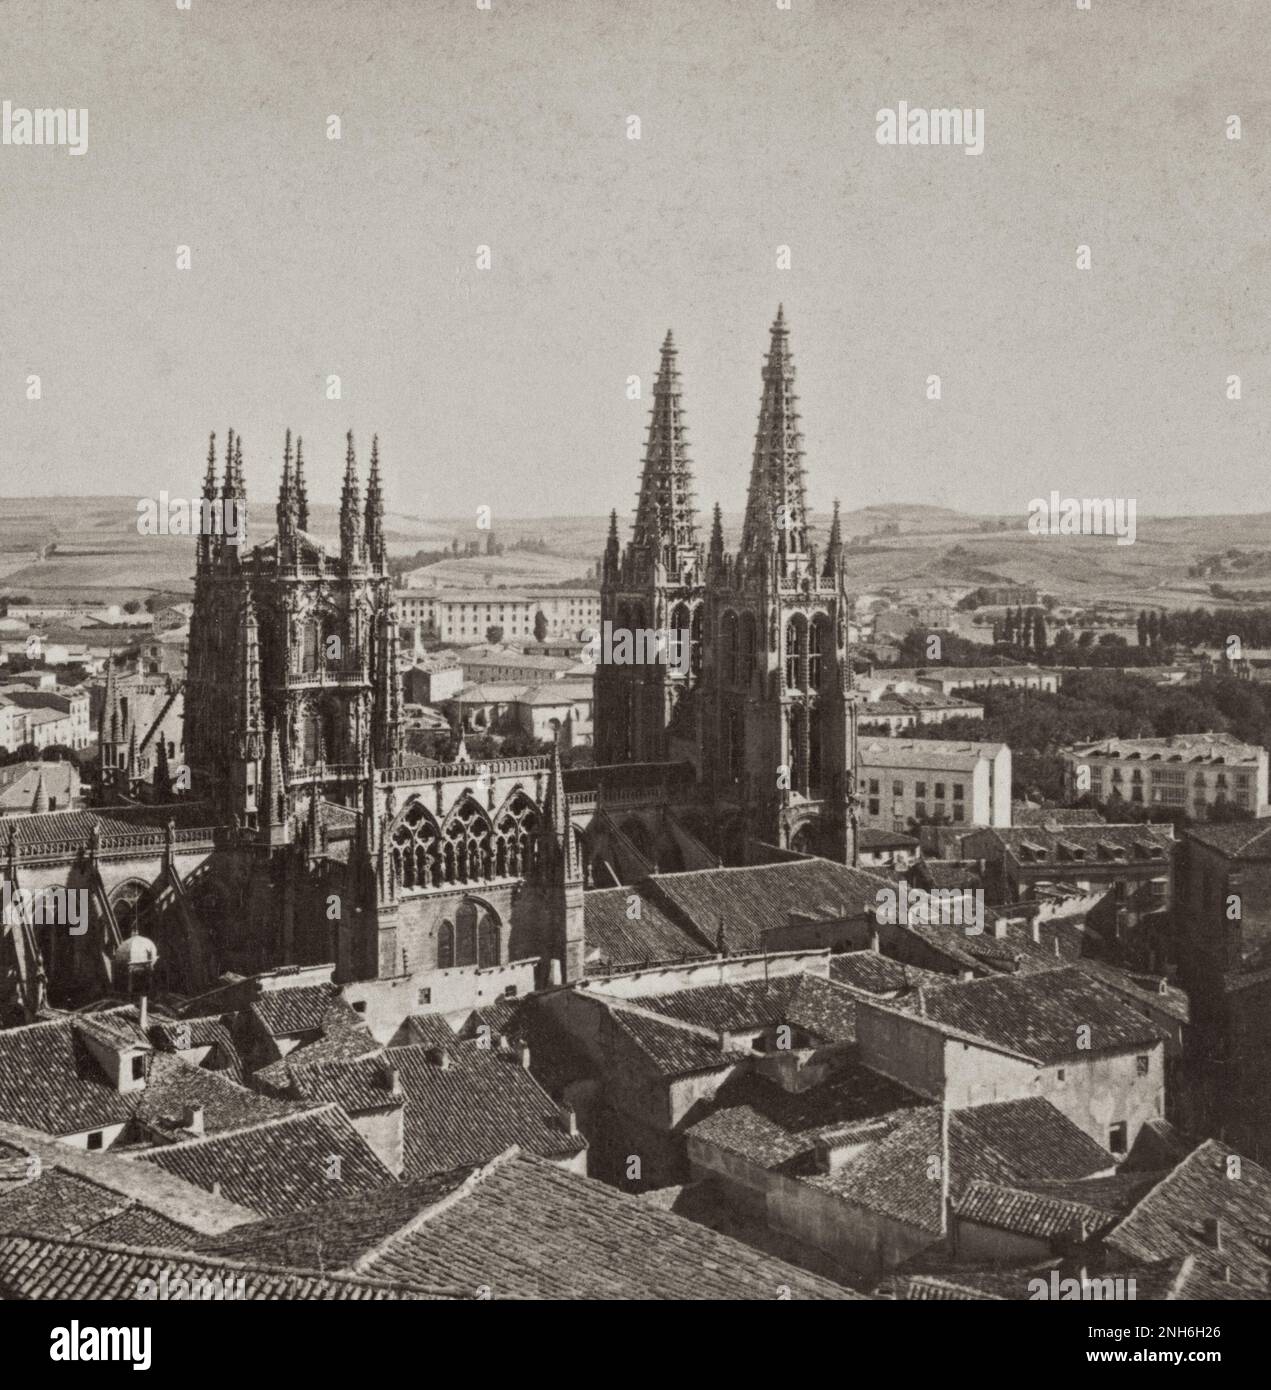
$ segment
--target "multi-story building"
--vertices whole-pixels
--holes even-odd
[[[1122,825],[1105,824],[982,829],[962,839],[962,857],[980,861],[989,903],[1006,904],[1080,896],[1092,900],[1086,915],[1087,925],[1102,935],[1109,954],[1150,969],[1163,969],[1170,955],[1169,920],[1173,897],[1175,839],[1171,825],[1144,824]]]
[[[1028,689],[1054,693],[1058,690],[1060,676],[1057,671],[1028,665],[1007,665],[1003,666],[968,667],[936,666],[880,670],[875,673],[879,678],[902,681],[915,681],[944,695],[970,690],[980,691],[998,688]]]
[[[1005,743],[897,738],[861,738],[858,751],[858,783],[862,806],[862,823],[873,827],[904,832],[916,825],[935,823],[968,826],[1009,826],[1011,822],[1011,752]]]
[[[40,748],[56,744],[78,749],[89,747],[92,739],[89,692],[81,688],[30,684],[18,681],[6,683],[0,691],[0,746],[10,750],[28,743]]]
[[[481,588],[428,590],[413,588],[395,590],[394,599],[401,621],[418,625],[423,636],[429,640],[463,643],[485,643],[489,628],[500,627],[506,640],[534,638],[540,630],[550,635],[574,637],[600,621],[600,596],[597,590],[577,588],[510,590],[486,586]]]
[[[1138,739],[1110,738],[1062,750],[1065,790],[1073,799],[1087,793],[1101,802],[1118,798],[1133,804],[1177,809],[1196,819],[1204,819],[1213,806],[1237,807],[1259,817],[1271,814],[1268,802],[1268,752],[1264,747],[1245,743],[1226,733],[1197,733]]]
[[[861,697],[858,714],[861,733],[900,733],[924,725],[939,724],[956,717],[983,719],[984,706],[954,695],[941,693],[916,680],[892,680],[883,675],[858,678],[857,687]]]

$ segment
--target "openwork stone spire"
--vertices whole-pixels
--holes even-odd
[[[794,368],[789,346],[789,332],[781,306],[771,329],[770,345],[763,371],[763,390],[742,539],[742,554],[748,556],[776,549],[783,553],[802,554],[807,550],[805,482],[801,433],[794,382]]]
[[[661,350],[660,366],[653,387],[654,402],[648,432],[631,548],[650,559],[662,559],[669,569],[679,570],[695,556],[696,536],[691,467],[687,449],[687,428],[684,422],[676,348],[669,330]]]

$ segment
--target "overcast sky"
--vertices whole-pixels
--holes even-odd
[[[784,300],[798,372],[813,507],[917,500],[1021,515],[1034,494],[1134,496],[1142,513],[1270,509],[1271,4],[1262,0],[1026,0],[714,0],[458,0],[193,0],[187,13],[172,0],[3,0],[0,96],[16,105],[88,108],[88,152],[0,145],[0,493],[188,493],[199,485],[208,431],[242,430],[249,490],[274,495],[285,426],[304,432],[312,495],[337,497],[345,431],[379,432],[392,508],[425,515],[587,513],[632,508],[657,347],[670,326],[678,343],[700,505],[743,506],[768,325]],[[899,103],[984,108],[984,152],[878,145],[875,113]],[[646,399],[627,399],[628,376],[642,377]],[[1231,373],[1242,376],[1243,400],[1225,398]],[[1226,139],[1228,115],[1242,117],[1243,139]],[[341,376],[343,399],[325,399],[329,375]],[[942,401],[926,399],[931,373],[942,377]],[[29,375],[41,376],[42,400],[26,400]],[[1092,269],[1077,270],[1078,245],[1091,246]]]

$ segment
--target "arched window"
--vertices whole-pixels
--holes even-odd
[[[818,795],[822,789],[822,711],[818,708],[810,711],[808,729],[808,779],[809,793],[814,796]]]
[[[471,796],[465,796],[452,813],[446,824],[443,839],[444,876],[447,882],[467,882],[492,877],[493,861],[490,824],[485,814]]]
[[[679,603],[672,612],[670,622],[671,630],[668,635],[667,652],[667,664],[676,672],[684,670],[684,662],[689,653],[686,649],[686,643],[691,648],[690,612],[687,604]]]
[[[463,902],[457,911],[455,924],[456,950],[455,961],[457,966],[476,965],[478,960],[477,943],[478,911],[472,902]]]
[[[788,688],[803,688],[802,666],[806,642],[806,620],[800,615],[795,615],[787,624],[785,637],[786,647],[785,670],[785,683]]]
[[[702,607],[699,603],[693,610],[690,626],[690,676],[694,679],[700,676],[702,664]]]
[[[455,966],[455,926],[448,920],[442,922],[438,930],[437,969],[449,969]]]
[[[750,680],[754,672],[756,663],[757,629],[755,616],[751,613],[746,613],[741,621],[740,636],[741,649],[739,661],[740,667],[740,678],[743,683]]]
[[[442,877],[439,831],[435,821],[418,801],[412,801],[392,834],[392,864],[396,882],[403,888],[422,888],[441,885]]]
[[[539,826],[539,816],[533,802],[523,793],[516,792],[507,804],[495,829],[494,852],[495,856],[494,873],[496,877],[525,877],[531,872],[536,861],[536,850]]]
[[[806,724],[806,713],[802,708],[796,707],[790,710],[789,719],[789,737],[790,785],[792,790],[806,794],[807,789],[806,769],[807,765]]]
[[[482,910],[478,922],[478,965],[482,967],[497,966],[500,962],[500,946],[498,925],[491,913]]]
[[[720,632],[721,656],[721,672],[725,680],[735,684],[738,679],[739,643],[738,632],[738,619],[736,613],[730,610],[722,616]]]
[[[808,689],[818,690],[822,684],[823,674],[822,654],[827,632],[827,624],[824,616],[818,616],[811,624],[808,634]]]
[[[314,620],[307,620],[302,624],[301,645],[301,652],[302,656],[301,667],[303,672],[308,673],[316,671],[318,667],[319,653],[319,624]]]

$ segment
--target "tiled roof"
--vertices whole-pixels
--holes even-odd
[[[1006,745],[999,742],[968,742],[949,740],[869,737],[860,740],[859,761],[861,768],[954,770],[973,771],[982,760],[995,758]],[[862,717],[867,717],[868,706],[860,708]]]
[[[462,1184],[473,1170],[468,1166],[347,1196],[304,1212],[271,1217],[241,1225],[226,1233],[200,1241],[194,1248],[200,1253],[218,1258],[239,1259],[283,1266],[302,1266],[329,1269],[349,1269]]]
[[[456,1042],[446,1051],[451,1064],[445,1068],[432,1059],[431,1050],[420,1046],[389,1049],[385,1055],[398,1069],[406,1099],[403,1125],[405,1174],[409,1177],[423,1177],[455,1167],[487,1161],[513,1144],[546,1158],[563,1159],[586,1149],[584,1137],[567,1133],[557,1107],[512,1052],[506,1053],[471,1042]]]
[[[952,977],[899,962],[876,951],[860,950],[832,956],[830,962],[830,979],[838,984],[874,995],[902,993],[919,986],[926,988],[937,987],[954,981]]]
[[[949,1194],[955,1198],[974,1180],[1011,1184],[1023,1180],[1082,1177],[1112,1167],[1113,1159],[1044,1099],[1030,1098],[950,1112],[948,1127]],[[803,1178],[813,1185],[836,1193],[847,1201],[937,1234],[942,1224],[940,1166],[942,1147],[940,1107],[930,1105],[893,1113],[889,1131],[835,1172]]]
[[[329,1105],[241,1130],[150,1150],[137,1156],[137,1161],[152,1163],[182,1179],[267,1215],[296,1211],[328,1201],[337,1193],[369,1190],[395,1178],[338,1107]]]
[[[472,1175],[465,1187],[358,1266],[366,1273],[383,1278],[446,1283],[488,1289],[493,1298],[658,1300],[763,1299],[852,1299],[859,1295],[680,1216],[656,1208],[597,1181],[569,1173],[541,1159],[513,1152]]]
[[[0,1031],[0,1119],[55,1135],[82,1132],[128,1122],[132,1114],[136,1099],[119,1093],[108,1081],[82,1035],[80,1020],[69,1016]]]
[[[1188,826],[1185,831],[1186,836],[1229,857],[1257,859],[1271,856],[1271,821],[1261,819],[1256,821]]]
[[[1012,823],[1017,828],[1034,826],[1059,827],[1078,825],[1094,825],[1104,823],[1105,818],[1094,808],[1068,807],[1037,805],[1015,802],[1012,807]]]
[[[971,1134],[1006,1160],[1016,1178],[1029,1182],[1044,1180],[1073,1180],[1107,1172],[1115,1166],[1113,1157],[1048,1101],[1038,1096],[965,1108],[953,1113],[953,1128]]]
[[[863,850],[906,849],[918,848],[919,840],[903,833],[872,827],[862,826],[858,832],[857,839],[858,847]]]
[[[0,1191],[0,1232],[35,1230],[49,1236],[77,1236],[91,1233],[96,1239],[131,1239],[135,1236],[158,1237],[167,1242],[181,1242],[194,1234],[192,1229],[90,1178],[46,1165],[39,1159],[32,1165],[32,1154],[22,1147],[0,1140],[0,1158],[20,1162],[28,1176],[25,1181],[6,1184]]]
[[[1169,1015],[1185,1024],[1190,1018],[1190,1001],[1185,991],[1166,982],[1163,977],[1134,972],[1114,964],[1090,957],[1083,957],[1073,962],[1078,968],[1093,976],[1114,992],[1134,1000],[1140,1004]]]
[[[5,834],[14,831],[19,849],[37,850],[41,845],[65,841],[81,841],[87,846],[94,825],[99,826],[104,840],[116,836],[141,837],[157,846],[163,844],[169,819],[174,821],[177,829],[212,827],[218,822],[210,807],[202,803],[177,803],[159,806],[115,807],[99,811],[77,810],[56,811],[14,818],[5,825]]]
[[[451,1045],[456,1037],[455,1031],[441,1014],[411,1015],[406,1021],[411,1042],[430,1046]]]
[[[674,1020],[655,1017],[619,1002],[605,1000],[603,1004],[614,1029],[629,1040],[661,1076],[670,1077],[717,1070],[735,1065],[740,1055],[750,1055],[748,1050],[723,1052],[720,1048],[718,1038],[707,1034],[703,1029]]]
[[[717,984],[633,998],[631,1004],[715,1031],[736,1031],[785,1024],[801,1027],[825,1042],[852,1041],[855,1036],[855,999],[847,990],[825,979],[803,973],[732,984]]]
[[[728,1079],[714,1097],[712,1113],[689,1128],[688,1135],[767,1168],[775,1168],[811,1150],[818,1135],[924,1104],[921,1098],[879,1074],[854,1064],[842,1067],[831,1079],[802,1091],[791,1092],[752,1071]]]
[[[221,1288],[242,1286],[246,1301],[350,1301],[452,1298],[469,1296],[406,1283],[310,1270],[284,1269],[209,1258],[193,1258],[179,1250],[131,1249],[122,1244],[13,1234],[0,1236],[0,1296],[21,1300],[136,1300],[143,1279],[158,1283],[165,1275],[170,1288],[176,1280],[221,1280]]]
[[[1150,1261],[1193,1254],[1229,1266],[1236,1281],[1266,1292],[1271,1271],[1271,1173],[1253,1161],[1236,1154],[1238,1168],[1231,1167],[1232,1149],[1214,1140],[1206,1140],[1155,1185],[1107,1237],[1107,1246],[1128,1259]],[[1205,1222],[1217,1219],[1222,1225],[1222,1248],[1219,1252],[1207,1239]]]
[[[656,892],[644,893],[645,880],[642,884],[589,891],[584,894],[584,929],[588,960],[601,963],[609,969],[636,967],[646,963],[671,961],[714,954],[714,945],[692,929],[666,914],[659,905]],[[640,916],[631,918],[629,909],[633,897],[638,898]]]
[[[1116,1215],[1079,1202],[1013,1188],[1006,1185],[977,1181],[970,1184],[953,1204],[953,1211],[962,1220],[1042,1240],[1068,1237],[1085,1241],[1107,1229],[1119,1219]]]
[[[767,928],[784,925],[797,913],[828,921],[875,911],[878,889],[889,886],[889,881],[873,873],[816,857],[793,862],[656,875],[632,885],[645,905],[651,897],[664,914],[695,930],[702,939],[714,943],[722,920],[727,950],[748,952],[763,949]]]
[[[249,1006],[249,1012],[269,1036],[276,1037],[323,1030],[331,1014],[340,1013],[351,1023],[357,1023],[357,1017],[341,997],[339,987],[331,983],[263,991]]]
[[[924,1016],[935,1024],[982,1040],[1042,1064],[1153,1045],[1163,1039],[1160,1029],[1135,1008],[1075,966],[1011,976],[997,976],[952,984],[922,995]],[[918,1005],[907,998],[888,1004],[912,1012]],[[1079,1037],[1088,1038],[1088,1047],[1079,1047]],[[1078,1034],[1080,1028],[1089,1028],[1088,1034]]]
[[[1057,867],[1076,871],[1094,864],[1119,862],[1106,857],[1107,851],[1114,847],[1126,853],[1126,862],[1146,862],[1153,859],[1167,867],[1176,843],[1171,826],[1143,823],[1124,825],[1110,824],[1065,826],[1055,831],[1039,825],[1025,828],[994,828],[981,830],[978,834],[993,837],[1020,863],[1029,866]],[[1071,856],[1071,848],[1080,848],[1086,857],[1079,859]],[[1021,853],[1021,847],[1025,847],[1028,857]]]
[[[982,880],[977,861],[928,859],[924,858],[913,870],[914,877],[930,888],[938,889],[983,888]]]
[[[151,1057],[146,1086],[136,1097],[136,1118],[157,1138],[181,1140],[190,1136],[181,1126],[185,1107],[196,1107],[203,1110],[204,1133],[211,1134],[236,1129],[294,1113],[302,1107],[273,1099],[240,1085],[224,1074],[194,1066],[171,1054],[158,1052]]]
[[[404,1103],[403,1096],[392,1094],[388,1077],[389,1061],[385,1054],[356,1060],[293,1064],[288,1069],[292,1092],[306,1100],[322,1103],[338,1103],[351,1117],[375,1110],[399,1109]]]

